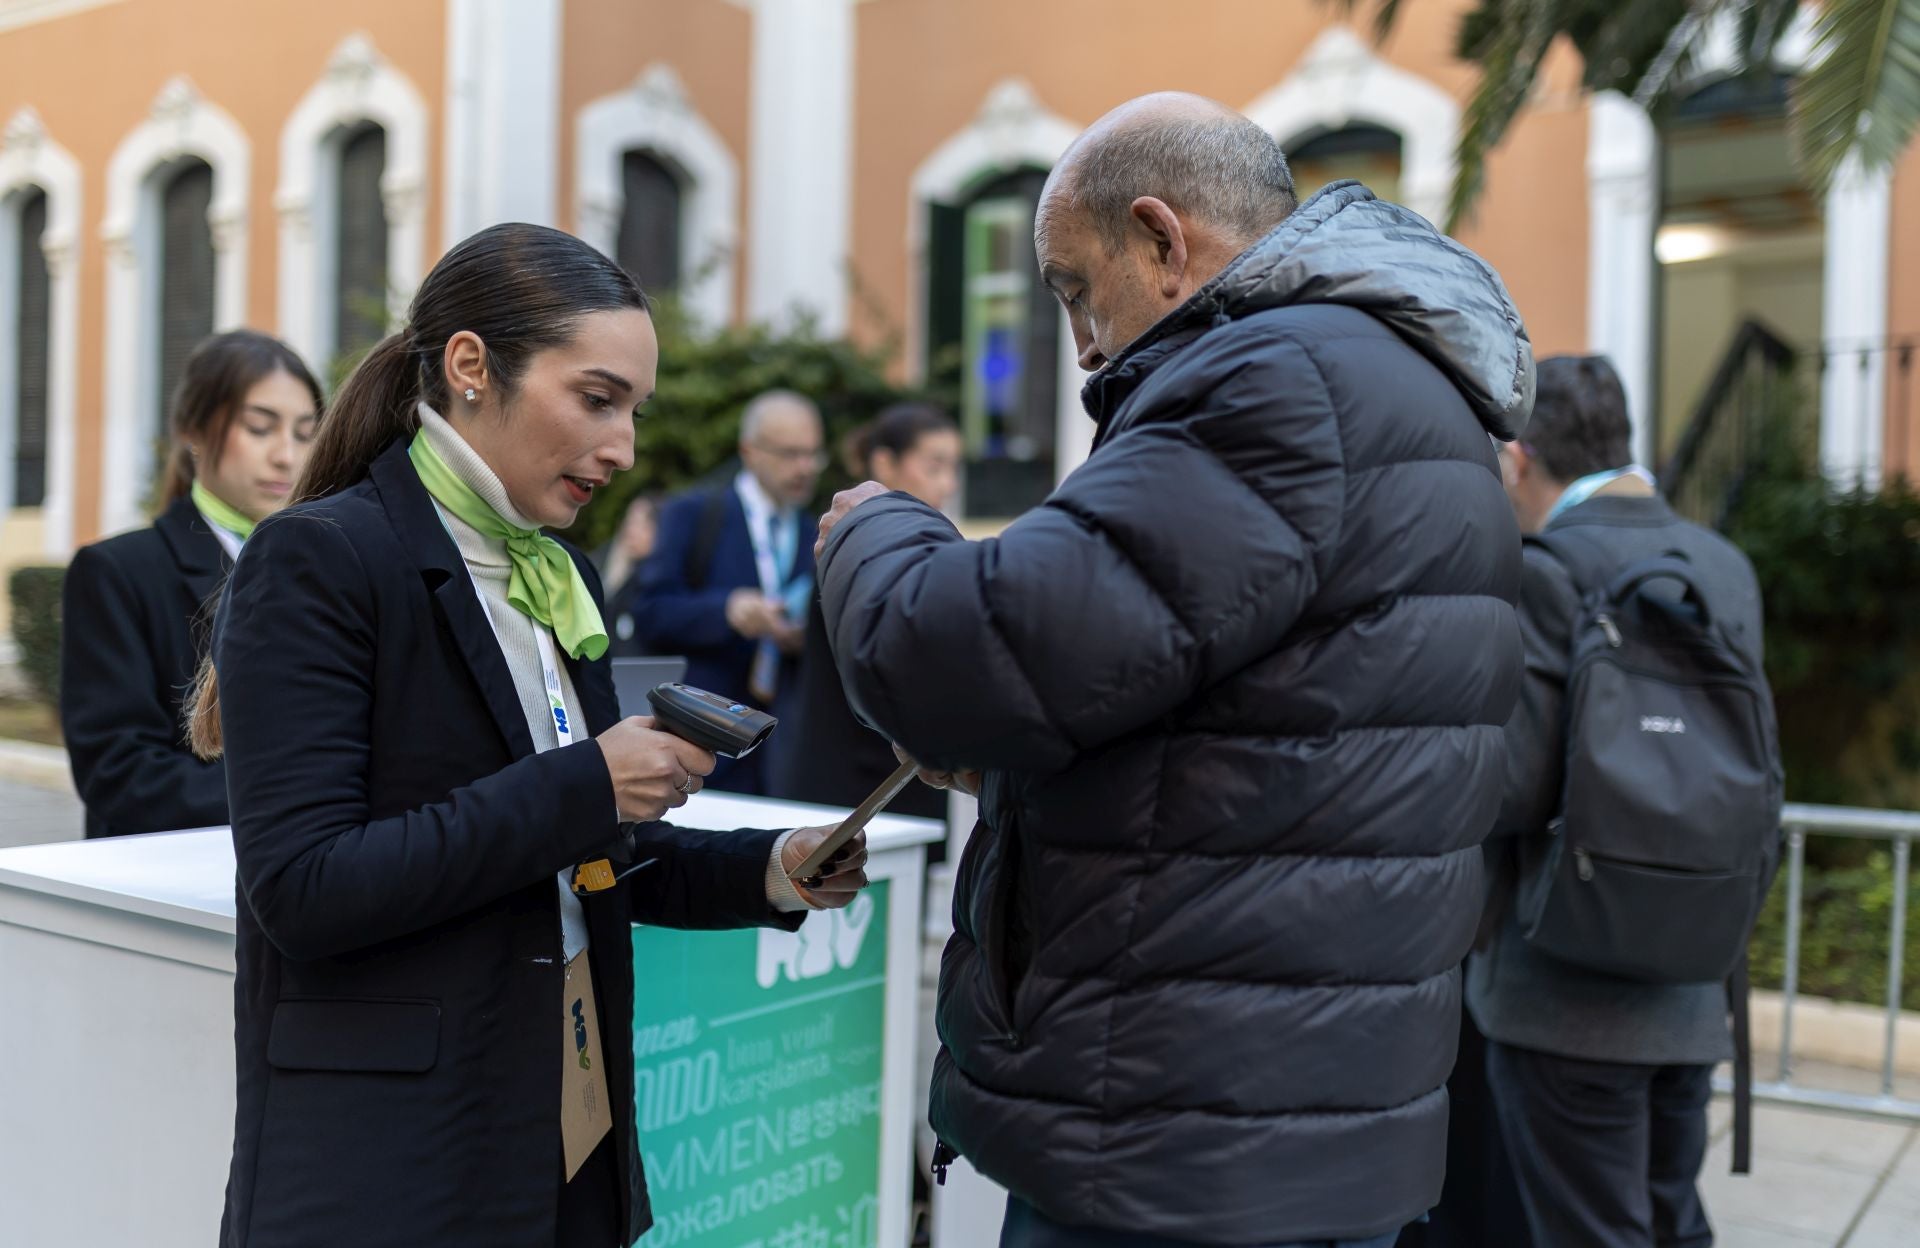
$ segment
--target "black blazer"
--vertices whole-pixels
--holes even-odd
[[[357,486],[262,523],[236,567],[215,628],[238,879],[236,1018],[237,1120],[221,1243],[229,1248],[293,1245],[551,1245],[561,1182],[559,1031],[563,966],[555,873],[602,850],[620,832],[608,768],[592,740],[535,754],[510,672],[456,549],[398,442]],[[634,829],[643,870],[586,903],[612,1106],[620,1223],[634,1240],[650,1225],[633,1109],[631,921],[691,929],[798,924],[767,905],[763,881],[776,832],[695,833],[656,823]],[[619,716],[608,663],[567,661],[590,734],[606,730]],[[573,557],[598,598],[599,576],[577,551]]]
[[[204,651],[206,608],[230,566],[223,549],[191,501],[182,498],[170,505],[153,526],[82,548],[73,558],[63,588],[60,718],[76,787],[85,805],[88,838],[221,825],[228,821],[224,766],[196,759],[187,748],[181,710]]]

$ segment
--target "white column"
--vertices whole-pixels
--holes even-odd
[[[1821,459],[1829,475],[1843,482],[1876,487],[1880,478],[1883,435],[1890,234],[1891,169],[1865,174],[1855,156],[1843,167],[1827,200],[1822,322],[1822,336],[1829,353],[1822,381],[1820,436]]]
[[[852,140],[854,0],[755,0],[752,54],[748,312],[751,319],[789,325],[800,312],[811,313],[821,334],[841,335],[847,326]]]
[[[1637,461],[1653,467],[1653,359],[1654,237],[1658,213],[1657,190],[1658,142],[1648,115],[1623,95],[1609,91],[1596,94],[1591,100],[1587,167],[1589,194],[1589,350],[1609,357],[1622,381],[1634,430],[1633,448]]]
[[[510,221],[557,225],[561,0],[450,0],[448,7],[448,73],[446,107],[446,147],[445,242],[449,246],[490,225]]]

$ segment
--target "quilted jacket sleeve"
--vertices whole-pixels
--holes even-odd
[[[993,540],[966,542],[938,512],[898,493],[858,508],[833,535],[823,560],[822,603],[831,642],[853,706],[863,717],[929,766],[1046,771],[1141,727],[1274,648],[1312,597],[1339,527],[1344,487],[1337,424],[1324,384],[1307,352],[1291,342],[1237,329],[1209,334],[1135,402],[1126,423],[1040,507]]]

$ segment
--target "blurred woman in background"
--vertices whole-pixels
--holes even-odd
[[[795,709],[777,740],[770,764],[771,793],[778,797],[838,806],[855,806],[899,766],[889,742],[859,722],[848,705],[828,642],[817,593],[809,612]],[[924,402],[892,405],[848,437],[842,451],[853,480],[877,480],[894,490],[907,492],[937,508],[947,507],[957,491],[963,446],[957,425],[942,409]],[[894,813],[946,819],[947,794],[919,784],[909,786],[888,808]],[[938,861],[944,845],[930,845],[930,861]]]
[[[208,338],[192,352],[171,404],[172,449],[160,513],[152,526],[81,548],[71,563],[64,585],[60,717],[77,789],[86,806],[86,834],[89,838],[226,824],[227,798],[223,766],[193,757],[182,727],[182,704],[204,652],[203,608],[221,584],[255,524],[287,504],[316,434],[322,401],[316,378],[291,348],[268,335],[242,329]]]
[[[620,527],[596,560],[612,611],[611,647],[609,653],[616,658],[646,654],[646,647],[637,639],[633,616],[635,591],[634,575],[652,554],[657,540],[658,499],[655,495],[643,494],[633,498],[626,509]]]

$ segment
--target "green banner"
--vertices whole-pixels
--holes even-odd
[[[879,1195],[879,1134],[884,1021],[888,885],[878,880],[847,909],[811,915],[798,931],[685,932],[635,927],[632,938],[636,977],[634,1044],[639,1135],[655,1221],[642,1248],[876,1248]]]

